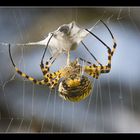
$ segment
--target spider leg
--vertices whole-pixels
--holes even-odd
[[[60,54],[61,53],[55,53],[52,57],[48,58],[50,59],[46,61],[46,62],[44,67],[43,61],[41,61],[40,66],[40,67],[42,71],[43,75],[47,73],[48,71],[49,73],[49,67],[54,63],[56,59]]]
[[[62,76],[61,75],[61,71],[63,70],[59,70],[55,72],[50,72],[50,66],[54,63],[56,59],[60,54],[61,53],[58,53],[54,54],[54,56],[50,57],[48,61],[47,60],[44,67],[44,64],[41,62],[40,66],[43,73],[44,79],[48,81],[49,81],[50,85],[49,83],[50,88],[52,88],[52,89],[57,85],[59,81]]]
[[[49,72],[49,70],[50,66],[54,63],[57,57],[55,57],[53,61],[51,63],[48,61],[46,61],[46,64],[44,70],[45,70],[44,73],[44,78],[49,80],[51,84],[50,88],[54,88],[58,83],[59,80],[61,80],[59,79],[63,77],[63,69],[61,69],[55,72]],[[53,58],[51,57],[49,60],[50,60]]]
[[[98,40],[107,48],[109,54],[111,51],[111,56],[113,56],[115,50],[117,45],[114,37],[111,31],[107,25],[101,20],[100,21],[102,22],[109,32],[113,41],[113,47],[112,52],[109,46],[105,43],[97,36],[93,33],[87,29],[84,29],[87,31]]]
[[[46,61],[45,67],[43,63],[40,64],[40,67],[44,77],[48,76],[46,75],[49,74],[50,69],[49,71],[49,69],[51,65],[52,65],[55,60],[53,62],[49,62],[51,61],[53,57],[50,57],[48,61]]]
[[[49,69],[50,67],[56,59],[56,57],[50,64],[49,61],[47,61],[43,72],[44,78],[45,80],[49,81],[50,85],[49,83],[50,88],[54,88],[58,83],[58,82],[62,76],[62,70],[59,70],[55,72],[49,72]]]
[[[50,80],[46,78],[47,79],[39,80],[38,80],[28,75],[17,68],[14,62],[12,57],[10,47],[10,43],[9,46],[9,53],[10,59],[14,67],[16,72],[23,77],[36,84],[40,85],[44,85],[53,86],[50,84],[53,84]],[[55,84],[56,86],[56,81]]]
[[[111,63],[112,57],[114,53],[115,49],[115,48],[114,46],[112,50],[110,49],[108,49],[108,61],[107,65],[103,66],[103,65],[98,66],[94,64],[92,64],[92,63],[81,58],[79,59],[86,62],[91,66],[84,66],[84,71],[89,74],[89,75],[93,77],[98,78],[101,73],[109,73],[111,69]]]
[[[50,60],[51,61],[53,57],[50,57],[49,61],[47,61],[46,62],[45,66],[41,64],[40,66],[43,73],[44,78],[44,82],[45,81],[49,83],[48,86],[53,89],[58,83],[61,77],[61,70],[59,70],[55,72],[50,72],[49,70],[51,65],[55,62],[56,58],[54,58],[54,59],[51,63]]]
[[[105,43],[97,36],[93,33],[87,29],[84,29],[87,31],[98,40],[108,49],[109,49],[109,46]],[[110,34],[113,40],[113,46],[116,46],[117,45],[113,35],[111,31],[107,25],[101,20],[100,19],[101,24],[102,22],[105,27],[106,27]]]
[[[44,67],[43,60],[44,59],[48,46],[50,41],[53,36],[53,33],[51,33],[51,35],[48,41],[45,49],[41,60],[40,67],[43,74],[44,78],[50,81],[50,80],[54,78],[58,75],[59,75],[59,70],[58,72],[50,73],[49,70],[50,66],[53,64],[56,59],[60,54],[59,52],[58,52],[51,57],[50,57],[48,61],[47,60],[45,65]],[[52,63],[51,61],[52,59]]]
[[[83,41],[81,41],[81,42],[85,48],[90,54],[99,65],[102,66],[102,65],[97,59],[90,51]]]
[[[50,81],[50,88],[52,88],[53,89],[58,83],[61,77],[61,73],[57,71],[57,74],[55,71],[55,74],[53,73],[55,75],[55,79],[54,77],[53,80]]]
[[[90,65],[83,66],[85,67],[82,69],[84,69],[84,73],[85,71],[86,73],[94,78],[98,79],[100,74],[100,68],[104,66],[98,66],[94,64],[93,64],[90,62],[82,58],[79,58],[80,60],[85,62]]]
[[[85,48],[90,54],[94,59],[100,66],[96,66],[95,64],[96,68],[95,66],[93,71],[100,71],[102,73],[108,73],[111,69],[111,63],[112,57],[115,51],[117,45],[113,35],[111,31],[105,23],[101,20],[99,21],[102,22],[109,32],[112,38],[113,42],[113,46],[112,51],[109,46],[104,43],[100,38],[93,33],[87,29],[84,29],[87,31],[92,35],[98,40],[107,48],[108,52],[108,64],[105,66],[102,65],[93,54],[92,54],[82,40],[82,42],[81,42],[84,46]],[[91,62],[89,62],[87,63],[91,65]],[[83,61],[88,62],[86,60]],[[83,60],[82,57],[81,60]],[[88,70],[88,67],[87,68]]]
[[[101,21],[105,26],[109,32],[112,38],[113,42],[113,46],[112,50],[108,47],[107,46],[108,52],[108,63],[105,67],[104,65],[102,69],[101,68],[101,73],[106,73],[110,72],[111,68],[111,63],[112,57],[115,51],[117,44],[113,35],[111,31],[107,25],[101,20]]]
[[[42,85],[49,84],[45,82],[47,81],[42,80],[38,80],[30,76],[29,76],[25,73],[24,73],[21,71],[15,66],[15,69],[18,74],[27,79],[30,81],[31,81],[36,84]]]
[[[43,85],[45,84],[45,81],[43,80],[38,80],[30,76],[29,76],[18,69],[15,64],[12,58],[10,47],[10,43],[9,46],[9,55],[12,63],[17,73],[23,77],[29,80],[30,81],[31,81],[36,84]]]
[[[53,80],[51,82],[51,88],[52,88],[56,85],[57,85],[60,78],[62,78],[65,72],[64,71],[66,70],[61,69],[57,71],[52,73],[46,73],[46,71],[44,77],[46,78],[50,78],[48,79],[53,78]],[[69,67],[70,61],[70,51],[68,51],[67,56],[67,64]],[[49,64],[49,63],[47,60],[45,68],[48,70],[50,65],[52,65],[52,64],[56,59],[56,58],[52,61],[53,62]],[[49,58],[52,59],[52,58],[53,57]]]
[[[83,61],[87,62],[87,63],[91,65],[89,66],[85,66],[85,72],[94,77],[97,78],[99,77],[100,73],[106,73],[110,72],[111,68],[111,63],[112,57],[115,51],[117,45],[113,35],[111,31],[105,23],[101,20],[100,20],[105,26],[109,32],[112,38],[113,42],[113,46],[112,51],[110,47],[105,44],[102,40],[90,31],[88,29],[84,29],[87,31],[97,39],[107,48],[108,54],[108,61],[107,65],[103,66],[95,57],[96,56],[93,56],[94,55],[90,52],[89,51],[88,49],[82,41],[82,43],[85,47],[87,50],[92,56],[96,61],[100,66],[96,66],[94,63],[92,66],[92,63],[85,60],[81,58],[79,58]]]
[[[92,66],[92,63],[81,58],[79,59],[86,62],[91,66],[84,66],[84,71],[91,76],[97,79],[98,79],[99,75],[102,73],[109,73],[111,69],[111,63],[112,57],[114,53],[116,48],[116,43],[114,39],[114,44],[112,50],[108,47],[108,61],[107,65],[103,66],[103,65],[98,66],[94,64]]]

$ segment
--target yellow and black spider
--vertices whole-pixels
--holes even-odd
[[[46,51],[47,45],[46,47],[41,61],[40,67],[43,74],[43,78],[42,80],[38,80],[34,78],[27,75],[17,68],[12,58],[10,47],[10,43],[9,46],[9,55],[12,63],[17,73],[21,75],[23,77],[36,84],[41,85],[45,85],[50,87],[51,89],[55,87],[59,84],[58,89],[59,93],[60,96],[66,100],[72,101],[73,102],[77,102],[82,100],[89,96],[93,87],[89,78],[84,75],[84,73],[86,73],[94,78],[98,79],[101,73],[106,73],[110,72],[111,68],[111,63],[112,57],[114,53],[116,47],[116,43],[114,38],[113,35],[110,30],[107,26],[108,25],[104,24],[107,28],[110,33],[113,40],[113,47],[112,49],[109,47],[100,39],[94,34],[88,30],[87,31],[95,37],[107,48],[108,54],[108,63],[104,66],[97,60],[95,56],[91,53],[83,42],[82,43],[87,49],[89,52],[91,54],[98,64],[98,65],[93,64],[90,62],[83,59],[84,58],[75,59],[73,62],[67,61],[67,65],[59,70],[55,72],[52,72],[48,69],[50,69],[50,67],[56,59],[57,58],[51,57],[46,63],[44,67],[43,60]],[[86,62],[89,65],[82,66],[80,65],[79,60],[79,59]],[[59,80],[61,79],[63,80],[59,83]],[[69,53],[68,55],[68,60],[69,58]],[[48,42],[47,46],[49,43],[49,40]]]

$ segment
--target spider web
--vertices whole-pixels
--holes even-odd
[[[90,132],[94,133],[101,132],[140,132],[139,115],[140,114],[139,101],[140,96],[139,93],[139,57],[139,39],[140,29],[139,25],[140,19],[138,15],[140,8],[126,8],[90,7],[72,8],[74,7],[64,8],[47,7],[41,8],[0,8],[0,15],[1,19],[0,24],[0,42],[22,43],[41,40],[44,37],[50,32],[54,30],[61,25],[65,23],[68,23],[74,20],[80,25],[86,28],[93,26],[99,19],[103,19],[107,24],[115,36],[117,43],[117,48],[112,60],[112,71],[108,74],[101,75],[100,79],[96,80],[91,78],[94,88],[92,94],[86,99],[77,103],[72,103],[61,99],[58,95],[57,89],[50,91],[47,87],[35,85],[16,74],[9,59],[8,51],[8,47],[4,45],[0,45],[0,94],[0,132],[46,132],[44,133],[53,132]],[[12,55],[17,66],[24,72],[38,79],[42,77],[41,71],[39,67],[40,61],[44,48],[40,46],[21,47],[17,46],[12,46]],[[84,41],[93,54],[105,65],[107,61],[107,50],[98,41],[91,36],[88,36]],[[112,41],[110,35],[101,23],[98,23],[92,32],[99,36],[104,42],[110,46],[112,45]],[[81,45],[78,48],[75,52],[71,52],[71,56],[72,60],[78,56],[82,57],[89,61],[93,62],[93,60]],[[57,64],[65,65],[66,55],[62,55],[56,61],[51,69],[55,71],[61,67]],[[46,54],[46,59],[50,57],[49,53]]]

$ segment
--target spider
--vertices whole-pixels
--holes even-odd
[[[43,60],[46,52],[46,49],[49,43],[49,40],[47,44],[41,60],[40,67],[43,74],[43,78],[42,80],[38,80],[32,77],[27,75],[17,68],[13,60],[11,53],[11,46],[9,43],[9,55],[12,63],[17,73],[23,77],[36,84],[40,85],[44,85],[48,86],[52,89],[56,87],[58,84],[58,88],[59,94],[63,99],[68,100],[74,102],[78,102],[85,99],[85,98],[89,96],[93,88],[93,86],[91,82],[88,77],[83,74],[85,73],[94,78],[98,79],[100,75],[101,74],[105,73],[109,73],[111,69],[111,63],[112,57],[115,51],[117,43],[116,45],[116,43],[113,35],[107,25],[103,23],[105,25],[109,32],[113,40],[113,47],[112,49],[105,44],[101,39],[96,36],[97,39],[107,48],[108,54],[108,62],[107,64],[103,66],[89,50],[83,42],[82,43],[87,49],[96,61],[98,64],[98,65],[90,63],[92,62],[87,61],[80,57],[71,62],[69,61],[67,62],[66,66],[63,67],[59,70],[55,72],[51,72],[50,69],[51,65],[53,64],[56,59],[55,57],[50,57],[48,61],[47,60],[44,66]],[[87,63],[87,65],[83,66],[80,65],[79,60],[83,61]],[[95,36],[93,33],[86,29],[89,32],[94,36]],[[68,58],[69,60],[69,55],[68,54]],[[62,80],[61,82],[60,80],[61,78]]]

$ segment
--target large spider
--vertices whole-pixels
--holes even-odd
[[[56,57],[51,57],[48,61],[47,60],[45,66],[43,63],[44,56],[46,52],[50,39],[51,41],[51,36],[47,44],[44,52],[42,57],[40,67],[43,74],[43,78],[42,80],[38,80],[34,78],[27,75],[17,68],[12,58],[10,47],[11,46],[9,43],[9,55],[12,63],[17,73],[21,75],[23,77],[36,84],[42,85],[46,85],[50,87],[52,89],[54,88],[59,84],[58,91],[59,91],[59,95],[66,100],[77,102],[82,100],[89,96],[91,92],[93,86],[92,86],[91,82],[88,77],[87,77],[83,74],[86,73],[94,78],[98,79],[101,73],[106,73],[110,72],[111,68],[111,63],[112,57],[114,53],[116,47],[116,43],[113,35],[110,30],[104,22],[101,22],[105,25],[109,32],[113,40],[113,47],[112,49],[108,46],[99,38],[97,36],[87,29],[84,30],[86,30],[95,37],[107,48],[108,54],[108,62],[107,64],[103,66],[96,58],[88,49],[84,43],[82,41],[82,44],[86,47],[88,51],[93,57],[98,64],[98,65],[92,63],[83,59],[83,58],[76,59],[72,62],[70,62],[69,57],[69,52],[68,54],[68,58],[67,65],[59,70],[55,72],[51,72],[50,69],[50,67],[56,59]],[[84,66],[82,66],[80,65],[79,60],[85,61],[88,64]],[[59,83],[59,82],[60,79],[62,79],[62,81]]]

